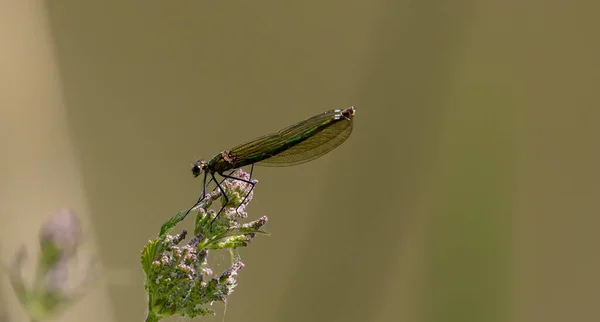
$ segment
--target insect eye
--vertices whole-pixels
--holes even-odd
[[[191,170],[194,176],[195,177],[199,176],[202,170],[199,164],[197,163],[195,163],[192,167],[192,169]]]

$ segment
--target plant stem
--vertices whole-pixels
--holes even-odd
[[[161,318],[157,315],[152,312],[149,312],[147,317],[145,321],[148,322],[158,322]]]

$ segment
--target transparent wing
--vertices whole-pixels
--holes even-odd
[[[280,153],[256,163],[256,165],[265,166],[289,166],[304,163],[315,159],[329,152],[344,142],[351,134],[353,127],[352,120],[342,119],[314,135],[286,150]]]
[[[333,119],[337,111],[331,110],[300,122],[277,132],[265,135],[248,142],[235,147],[229,150],[229,155],[233,158],[239,160],[244,160],[256,155],[259,154],[274,150],[279,146],[301,135],[306,133],[318,125]]]

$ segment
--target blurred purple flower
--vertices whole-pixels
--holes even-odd
[[[74,254],[81,240],[81,225],[79,220],[74,213],[66,209],[60,209],[49,217],[43,225],[40,231],[39,238],[42,249],[50,245],[57,248],[60,252],[62,257],[69,258]]]
[[[77,281],[72,277],[70,268],[71,260],[75,256],[82,240],[82,233],[79,219],[70,210],[62,209],[52,214],[44,223],[39,234],[40,249],[37,264],[37,269],[33,281],[33,285],[28,285],[23,277],[25,266],[26,251],[24,247],[20,248],[13,260],[10,272],[11,283],[17,296],[32,320],[45,320],[55,315],[67,304],[72,302],[77,296],[82,294],[85,287],[96,280],[96,270],[97,266],[94,258],[89,265],[84,268],[78,267],[84,274],[83,278]]]

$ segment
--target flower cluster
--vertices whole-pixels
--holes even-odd
[[[234,177],[246,180],[245,181],[238,180],[225,180],[223,185],[229,199],[229,203],[225,207],[225,216],[232,217],[238,216],[242,218],[247,218],[248,214],[245,212],[245,208],[253,198],[253,186],[245,182],[246,181],[250,181],[250,175],[243,171],[239,170],[234,173]],[[258,183],[257,179],[250,182],[254,184]]]
[[[237,284],[236,277],[239,271],[245,265],[237,259],[232,259],[231,267],[220,274],[214,274],[207,261],[209,250],[230,249],[247,246],[257,234],[265,234],[260,228],[268,222],[265,216],[247,223],[240,223],[239,219],[248,217],[245,208],[252,199],[252,185],[244,181],[229,178],[221,184],[228,198],[223,197],[220,189],[216,189],[208,195],[199,206],[193,209],[197,213],[195,223],[194,236],[188,242],[181,246],[187,235],[186,231],[176,235],[167,234],[190,212],[184,211],[179,213],[164,224],[158,237],[147,244],[142,253],[142,264],[146,277],[145,287],[148,298],[148,316],[146,321],[157,321],[167,316],[178,315],[192,318],[215,313],[208,306],[217,301],[225,302]],[[219,198],[224,211],[216,221],[217,213],[209,207]],[[239,169],[233,176],[249,182],[249,175]]]
[[[186,237],[187,231],[174,236],[167,235],[163,241],[164,251],[160,253],[157,259],[152,262],[152,267],[147,278],[146,291],[153,296],[152,300],[155,304],[152,308],[154,316],[168,316],[176,313],[182,316],[193,317],[200,315],[215,314],[212,310],[203,306],[218,301],[226,302],[226,296],[230,294],[236,285],[235,277],[240,269],[244,267],[243,263],[239,261],[233,264],[231,268],[222,273],[219,277],[213,277],[213,271],[208,267],[207,260],[208,250],[198,248],[199,242],[204,237],[200,235],[193,238],[183,246],[178,246]]]

